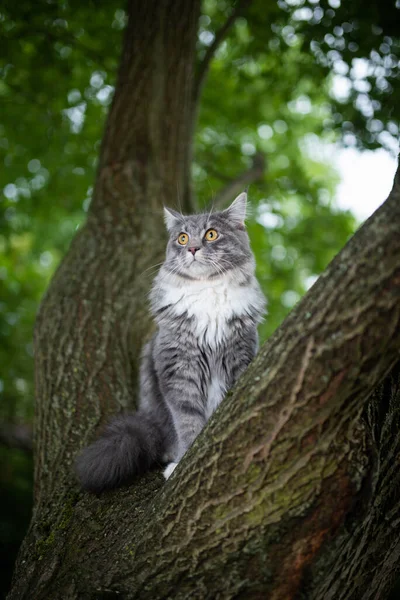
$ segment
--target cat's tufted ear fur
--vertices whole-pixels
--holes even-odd
[[[244,228],[246,216],[247,196],[247,192],[241,192],[232,203],[224,212],[227,217],[241,228]]]
[[[182,215],[176,211],[172,209],[165,207],[164,208],[164,219],[166,227],[169,232],[180,222],[182,221]]]

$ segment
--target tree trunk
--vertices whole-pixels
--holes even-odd
[[[54,493],[62,493],[71,487],[70,465],[77,447],[93,438],[93,433],[109,414],[122,407],[134,406],[138,374],[138,355],[150,328],[146,295],[155,272],[152,266],[162,261],[165,245],[164,228],[162,224],[162,204],[174,205],[178,195],[186,207],[190,204],[189,161],[191,153],[193,66],[199,1],[147,1],[131,0],[130,14],[116,90],[105,131],[93,199],[87,222],[74,241],[42,303],[36,326],[36,435],[35,500],[38,507]]]
[[[132,2],[120,73],[104,139],[94,197],[87,224],[76,237],[41,306],[36,331],[37,412],[35,442],[35,508],[32,522],[18,559],[10,600],[136,598],[142,600],[202,598],[336,599],[385,598],[398,568],[400,518],[400,477],[397,465],[400,448],[400,328],[400,173],[387,203],[360,229],[265,346],[233,391],[229,394],[167,483],[158,472],[149,473],[130,487],[96,497],[79,491],[70,468],[79,448],[91,441],[104,419],[119,408],[134,404],[137,380],[137,356],[150,327],[145,296],[153,273],[144,270],[161,259],[164,245],[159,214],[163,202],[172,204],[179,189],[186,209],[190,204],[189,168],[193,111],[193,63],[199,2],[184,0]]]

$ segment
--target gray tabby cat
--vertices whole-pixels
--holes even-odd
[[[229,390],[256,354],[258,345],[257,326],[265,309],[265,299],[254,274],[255,264],[244,223],[246,214],[246,193],[241,193],[229,208],[221,212],[184,216],[170,209],[165,208],[165,220],[169,235],[165,261],[154,281],[150,296],[152,313],[159,328],[142,352],[139,410],[135,414],[118,416],[108,425],[100,438],[82,452],[76,463],[78,476],[84,488],[97,492],[127,483],[136,475],[145,471],[155,464],[169,463],[163,473],[167,479]]]

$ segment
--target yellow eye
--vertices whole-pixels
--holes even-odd
[[[210,229],[206,232],[205,237],[205,239],[208,241],[214,241],[218,238],[218,234],[216,230],[214,229]]]
[[[187,234],[185,233],[181,233],[178,237],[178,243],[181,245],[185,245],[188,243],[188,239],[189,239]]]

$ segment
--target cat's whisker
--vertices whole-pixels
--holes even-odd
[[[218,264],[217,262],[210,258],[209,257],[209,261],[213,267],[217,270],[217,272],[223,275],[227,272],[223,269],[222,265]]]
[[[214,203],[212,202],[210,211],[207,218],[207,223],[209,222],[211,215],[214,209]]]
[[[214,201],[215,197],[215,192],[214,192],[209,179],[207,176],[206,180],[209,187],[212,200],[212,202]]]
[[[177,196],[179,212],[183,220],[184,218],[184,216],[182,212],[182,207],[180,197],[179,188],[179,184],[180,183],[176,182],[177,192]]]
[[[169,265],[173,264],[172,265],[172,268],[166,269],[165,271],[161,271],[159,272],[159,276],[161,279],[165,279],[169,276],[177,274],[181,269],[181,265],[179,260],[177,259],[172,260],[174,261],[170,261]]]
[[[155,270],[160,267],[164,264],[165,260],[164,260],[161,262],[156,264],[149,267],[140,273],[138,276],[141,277],[151,271]]]

